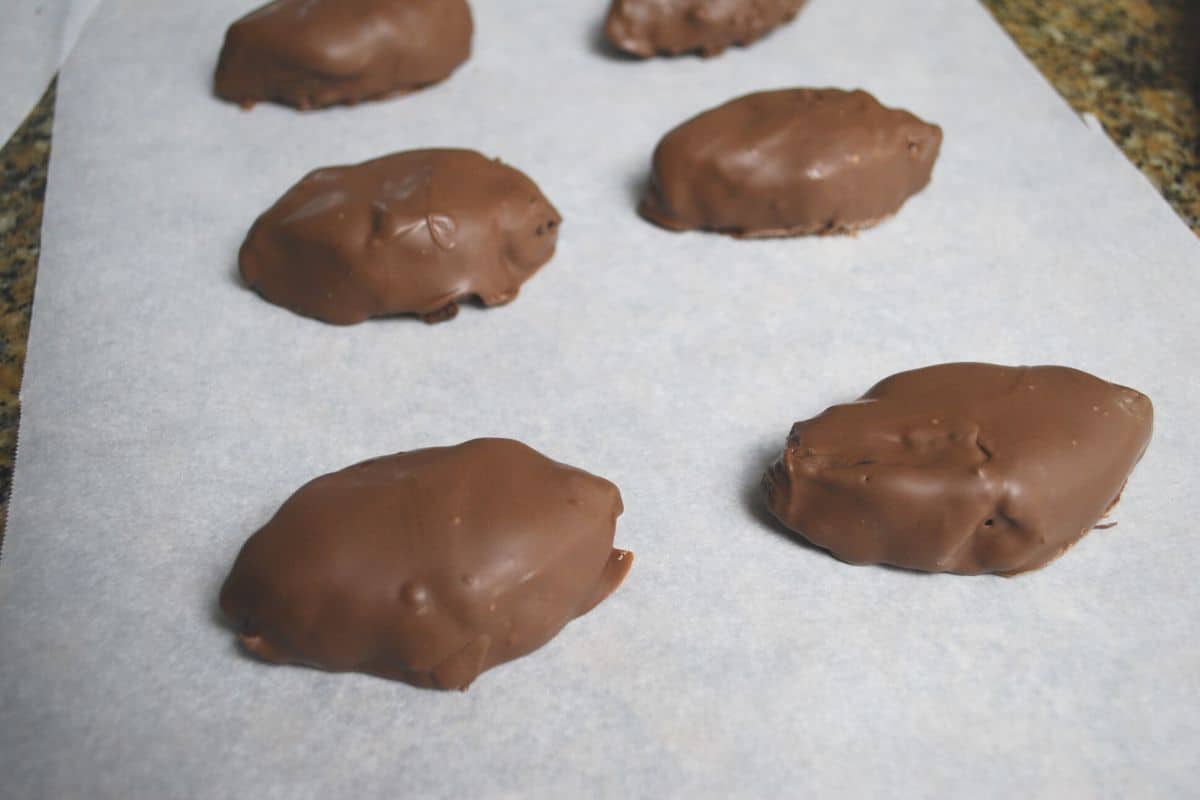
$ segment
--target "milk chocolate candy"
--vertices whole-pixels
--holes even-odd
[[[786,526],[841,559],[856,564],[882,563],[932,572],[1015,574],[1045,566],[1087,533],[1113,507],[1152,436],[1152,402],[1140,393],[1071,368],[1048,366],[1015,368],[962,362],[901,373],[881,381],[857,402],[834,406],[813,419],[794,424],[784,453],[763,478],[770,509]]]
[[[249,108],[259,101],[275,101],[304,110],[339,104],[350,104],[410,92],[445,79],[470,56],[473,24],[467,0],[276,0],[236,21],[228,30],[215,74],[215,94]]]
[[[713,57],[733,45],[744,46],[757,40],[775,28],[793,19],[806,0],[613,0],[605,25],[605,35],[612,45],[623,52],[645,58],[658,54],[675,55],[694,52],[706,57]]]
[[[831,89],[789,89],[749,94],[701,114],[666,134],[655,151],[650,184],[639,209],[646,219],[671,230],[706,229],[744,238],[842,233],[868,227],[895,213],[907,199],[927,185],[941,145],[942,130],[905,111],[886,108],[866,92]]]
[[[305,177],[254,223],[239,253],[239,267],[245,282],[270,301],[304,315],[336,324],[353,324],[375,316],[414,313],[431,323],[455,317],[460,300],[477,297],[487,307],[507,303],[516,297],[520,286],[553,256],[561,217],[532,181],[516,169],[467,150],[434,149],[403,152],[354,166],[319,169]]]
[[[632,565],[632,553],[612,548],[616,519],[623,512],[620,492],[611,482],[549,459],[517,441],[480,438],[457,446],[425,449],[378,458],[318,478],[299,489],[243,547],[220,593],[220,604],[246,649],[269,662],[304,664],[331,671],[359,671],[427,688],[464,689],[483,671],[531,652],[552,639],[568,622],[592,609],[618,587]]]

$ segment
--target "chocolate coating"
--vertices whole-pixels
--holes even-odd
[[[304,110],[339,104],[349,104],[410,92],[445,79],[470,56],[473,24],[467,0],[276,0],[237,20],[228,30],[215,73],[215,94],[249,108],[259,101],[275,101]]]
[[[658,54],[675,55],[694,52],[706,57],[716,56],[730,46],[744,46],[757,40],[775,28],[794,18],[806,0],[613,0],[605,23],[605,36],[614,47],[629,54],[645,58]]]
[[[529,653],[553,638],[568,622],[592,609],[619,586],[632,564],[632,553],[612,548],[616,520],[623,510],[620,492],[611,482],[549,459],[517,441],[479,438],[456,446],[425,449],[378,458],[315,479],[298,490],[243,547],[220,593],[220,607],[235,625],[244,648],[270,662],[304,664],[332,671],[359,671],[428,688],[464,689],[484,670]]]
[[[1045,566],[1087,533],[1114,505],[1151,438],[1153,410],[1150,400],[1139,392],[1066,367],[1012,367],[960,362],[901,373],[881,381],[856,402],[831,407],[817,417],[794,424],[784,453],[763,478],[770,509],[785,525],[841,559],[855,564],[882,563],[931,572],[1015,574]]]
[[[459,301],[474,296],[487,306],[509,303],[522,286],[554,253],[561,216],[526,175],[511,167],[468,150],[436,149],[403,152],[352,166],[323,168],[307,175],[254,223],[239,253],[239,267],[245,282],[273,303],[333,324],[353,324],[375,316],[414,313],[431,323],[455,317]]]
[[[705,229],[742,237],[766,237],[849,232],[871,226],[896,212],[908,198],[927,185],[940,148],[942,131],[906,111],[886,108],[866,92],[831,89],[787,89],[747,95],[700,114],[666,134],[654,153],[651,180],[638,211],[647,219],[670,230]]]

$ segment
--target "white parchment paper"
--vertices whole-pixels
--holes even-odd
[[[1132,166],[1070,111],[978,5],[962,0],[814,0],[794,23],[752,48],[711,60],[616,61],[595,47],[604,3],[476,0],[477,52],[449,83],[400,101],[306,114],[266,105],[248,113],[209,97],[210,75],[226,24],[247,9],[243,0],[186,3],[110,0],[99,11],[62,76],[42,257],[25,384],[20,456],[0,585],[0,776],[5,797],[110,798],[305,797],[1182,797],[1194,794],[1200,758],[1198,467],[1200,245]],[[616,540],[638,557],[624,587],[534,655],[486,673],[467,694],[427,692],[373,678],[267,666],[242,656],[215,611],[216,590],[242,542],[304,480],[372,455],[503,434],[616,481],[627,503]],[[901,369],[958,359],[1069,364],[1146,391],[1157,404],[1156,436],[1117,510],[1118,528],[1092,533],[1057,564],[1017,579],[932,576],[846,565],[782,536],[762,515],[756,482],[791,425]],[[512,305],[431,327],[406,319],[332,328],[266,304],[235,280],[235,252],[252,219],[308,169],[428,145],[472,146],[527,170],[566,216],[558,255]],[[885,225],[856,237],[749,242],[657,230],[632,213],[657,138],[691,114],[747,91],[790,85],[860,86],[945,126],[945,146],[931,187]]]
[[[50,79],[70,53],[83,27],[100,0],[0,0],[0,143],[5,142],[31,110],[46,89]]]

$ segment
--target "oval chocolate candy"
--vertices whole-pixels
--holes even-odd
[[[269,662],[305,664],[332,671],[359,671],[428,688],[465,689],[482,671],[532,652],[555,636],[568,622],[592,609],[619,586],[632,564],[632,553],[612,548],[616,520],[623,508],[619,489],[607,480],[556,462],[516,441],[480,438],[457,446],[423,449],[370,460],[314,480],[299,489],[244,546],[221,590],[220,603],[246,649]]]
[[[675,55],[694,52],[704,57],[715,56],[731,46],[746,46],[795,17],[805,0],[613,0],[605,24],[605,36],[617,50],[646,59],[656,54]]]
[[[881,563],[930,572],[1015,574],[1045,566],[1091,530],[1117,502],[1129,476],[1150,442],[1154,408],[1145,395],[1074,369],[1052,366],[1018,368],[959,362],[901,373],[881,381],[856,402],[834,406],[815,418],[794,424],[784,453],[763,478],[769,507],[778,519],[807,540],[854,564]]]
[[[675,128],[662,139],[654,153],[651,180],[638,210],[650,221],[672,230],[703,229],[741,237],[769,237],[852,232],[875,224],[898,211],[907,199],[927,185],[942,142],[941,129],[906,111],[886,108],[867,92],[802,88],[762,92],[741,97],[701,114]]]
[[[517,296],[519,289],[554,253],[561,216],[529,178],[516,169],[468,150],[433,149],[403,152],[353,166],[319,169],[305,177],[254,223],[239,253],[239,268],[246,283],[270,301],[304,315],[335,324],[354,324],[371,317],[413,313],[432,323],[455,317],[461,300],[477,297],[486,307],[508,303]]]
[[[218,96],[250,107],[261,101],[274,101],[304,110],[376,99],[407,93],[444,80],[470,56],[474,22],[466,0],[275,0],[234,22],[227,32],[215,74],[214,89]]]

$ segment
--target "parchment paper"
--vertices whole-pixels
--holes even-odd
[[[795,22],[755,47],[713,60],[615,61],[595,46],[604,3],[476,0],[477,52],[448,84],[398,101],[304,115],[267,105],[248,113],[209,97],[209,78],[225,25],[246,9],[241,0],[182,3],[112,0],[102,7],[63,74],[7,552],[0,569],[0,767],[6,797],[309,797],[1180,797],[1193,795],[1200,760],[1197,433],[1198,242],[1111,144],[1081,124],[978,5],[960,0],[814,0]],[[214,610],[218,586],[243,540],[304,480],[372,455],[503,434],[616,481],[627,503],[616,540],[638,556],[626,585],[536,654],[487,673],[464,695],[427,692],[373,678],[267,666],[242,656]],[[1015,579],[932,576],[846,565],[789,539],[763,518],[756,482],[791,425],[901,369],[958,359],[1069,364],[1146,391],[1157,404],[1157,433],[1117,512],[1118,528],[1091,533],[1058,564]],[[253,218],[308,169],[426,145],[473,146],[527,170],[566,216],[558,255],[512,304],[432,327],[405,318],[335,329],[268,305],[235,280],[235,252]],[[799,84],[860,86],[945,126],[946,144],[931,187],[891,221],[857,237],[754,242],[661,231],[634,216],[634,200],[658,136],[695,112],[750,90]]]
[[[70,53],[84,25],[101,0],[0,0],[0,145],[8,139],[45,91],[51,78]]]

